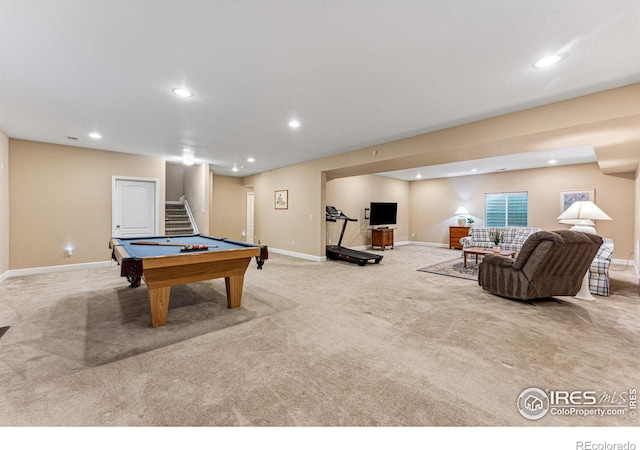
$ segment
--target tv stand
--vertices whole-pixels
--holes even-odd
[[[372,229],[372,241],[371,246],[373,250],[375,246],[376,247],[380,247],[384,252],[385,247],[389,247],[394,248],[394,229],[387,227],[381,227],[379,228]]]

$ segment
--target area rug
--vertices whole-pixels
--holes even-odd
[[[478,277],[478,266],[473,260],[467,262],[467,266],[465,269],[462,257],[420,269],[418,271],[459,278],[477,281]]]

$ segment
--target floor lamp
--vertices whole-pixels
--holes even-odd
[[[593,220],[612,220],[609,216],[600,209],[591,201],[576,201],[558,217],[559,223],[572,224],[571,230],[592,234],[596,234]],[[589,268],[584,276],[580,291],[575,296],[575,298],[592,301],[595,300],[589,289]]]

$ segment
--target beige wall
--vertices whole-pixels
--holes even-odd
[[[246,232],[246,202],[247,192],[253,192],[253,188],[244,186],[241,178],[216,175],[212,175],[212,197],[210,219],[210,227],[212,236],[223,237],[240,241],[246,241],[246,237],[242,234]]]
[[[346,247],[359,247],[371,245],[371,235],[369,223],[365,218],[365,208],[369,208],[371,202],[398,202],[397,224],[392,226],[394,230],[394,242],[408,241],[410,200],[409,191],[410,182],[372,175],[365,175],[331,180],[326,183],[326,204],[334,206],[343,211],[345,215],[358,221],[348,223],[343,240],[342,245]],[[339,239],[343,223],[343,221],[327,222],[327,244],[337,244]]]
[[[30,268],[101,261],[108,261],[110,257],[108,242],[111,235],[112,176],[155,178],[160,179],[161,218],[163,214],[165,179],[165,164],[164,159],[82,148],[11,139],[9,143],[9,159],[11,170],[9,185],[9,197],[11,206],[10,223],[10,269]],[[68,244],[74,248],[72,257],[66,257],[64,251]],[[160,220],[160,231],[164,233],[164,221]]]
[[[636,171],[635,186],[635,202],[634,200],[635,205],[634,212],[635,216],[634,231],[634,260],[636,271],[640,277],[640,162]]]
[[[312,255],[323,256],[326,235],[324,222],[325,180],[336,179],[385,171],[471,159],[579,145],[592,144],[600,155],[605,155],[616,146],[626,145],[622,141],[629,127],[633,128],[637,120],[640,83],[629,86],[493,118],[354,151],[297,165],[274,170],[247,178],[244,183],[255,186],[256,206],[256,231],[261,242],[275,248]],[[273,192],[278,189],[289,189],[290,210],[277,212],[273,207]],[[417,236],[408,238],[424,241],[446,242],[444,234],[431,231],[429,236],[420,237],[426,230],[414,230]],[[617,245],[617,258],[629,246],[623,237]],[[579,181],[574,188],[591,187],[591,179]],[[441,229],[446,229],[448,216],[441,216]],[[545,182],[537,182],[535,186],[545,187]]]
[[[616,144],[610,135],[597,133],[601,128],[622,121],[637,114],[640,84],[592,95],[362,149],[306,163],[274,170],[242,179],[242,185],[254,187],[256,231],[257,239],[275,248],[308,255],[323,256],[326,234],[324,211],[326,191],[325,180],[390,170],[519,152],[525,152],[593,142],[599,157],[610,151],[608,145]],[[10,222],[10,267],[15,268],[103,260],[101,249],[89,252],[85,249],[91,239],[84,237],[82,245],[71,260],[61,257],[66,238],[62,238],[75,221],[68,219],[53,232],[46,223],[59,214],[59,210],[66,211],[64,218],[88,207],[98,219],[93,224],[96,231],[79,228],[76,234],[109,235],[110,217],[110,184],[108,189],[109,201],[105,203],[100,193],[104,191],[102,175],[107,170],[112,175],[155,177],[165,181],[165,162],[159,159],[66,147],[9,140],[11,169],[10,188],[11,213]],[[195,166],[194,180],[202,180],[192,186],[195,195],[203,197],[193,201],[203,208],[194,211],[199,227],[202,220],[205,224],[200,231],[209,232],[211,183],[208,168]],[[424,229],[408,229],[408,240],[446,242],[444,235]],[[43,256],[25,239],[35,231],[43,231],[48,238],[46,245],[56,247]],[[274,190],[289,189],[289,210],[274,210]],[[620,257],[625,247],[638,249],[638,231],[633,245],[626,244],[624,237],[611,236],[616,240],[616,257]],[[588,179],[579,179],[571,188],[597,187],[596,199],[600,205],[600,189]],[[615,219],[610,225],[604,224],[599,230],[609,234],[607,227],[618,221],[616,206],[602,208]],[[433,202],[438,202],[437,188],[418,201],[422,209],[430,194]],[[454,213],[448,212],[438,219],[445,230]],[[32,178],[37,180],[38,196],[28,184]],[[539,181],[526,189],[547,184]],[[77,192],[82,200],[69,199]],[[16,150],[26,147],[25,156]],[[412,200],[410,211],[415,212],[416,208]],[[103,160],[107,162],[104,169],[99,168]],[[14,167],[13,159],[20,164]],[[49,195],[49,185],[54,187]]]
[[[268,245],[273,248],[295,253],[299,253],[307,255],[324,256],[324,232],[325,226],[324,203],[324,189],[323,176],[320,165],[316,162],[311,162],[267,172],[254,176],[245,178],[242,184],[254,186],[255,198],[255,218],[257,242]],[[274,203],[276,190],[288,190],[289,207],[285,210],[275,210]]]
[[[640,119],[640,82],[631,85],[487,119],[356,150],[321,160],[322,170],[326,171],[329,179],[460,161],[585,145],[589,144],[594,147],[601,166],[606,165],[606,173],[615,173],[616,167],[629,171],[627,150],[636,157],[633,167],[637,166]],[[622,154],[626,155],[622,164],[616,164],[607,158],[618,159]]]
[[[9,271],[9,138],[0,131],[0,280],[4,274]]]
[[[547,230],[568,229],[567,225],[558,224],[557,217],[560,213],[559,192],[565,190],[595,188],[595,203],[614,220],[608,221],[598,221],[596,225],[597,234],[614,239],[615,248],[614,258],[627,259],[634,248],[633,226],[634,222],[634,181],[628,178],[604,175],[595,163],[470,176],[417,181],[411,181],[410,233],[415,235],[411,240],[435,243],[448,244],[448,226],[458,224],[454,212],[458,206],[465,206],[479,227],[484,225],[484,193],[527,191],[529,202],[529,225]]]
[[[197,226],[200,233],[206,235],[210,234],[209,229],[209,197],[210,193],[209,164],[200,164],[198,165],[186,166],[184,173],[184,195],[188,203]]]
[[[166,201],[179,201],[184,194],[184,183],[185,165],[166,162],[166,187],[165,191],[166,197]]]

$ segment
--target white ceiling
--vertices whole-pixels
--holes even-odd
[[[591,163],[598,161],[592,146],[586,145],[579,147],[574,147],[516,154],[498,157],[461,161],[453,163],[441,164],[402,170],[379,173],[377,175],[410,181],[414,181],[418,179],[427,179],[477,175],[498,172],[567,165]]]
[[[196,161],[208,162],[218,174],[243,176],[485,118],[640,81],[640,0],[218,0],[91,0],[0,0],[0,130],[13,138],[148,155],[178,160],[184,147],[192,149]],[[532,65],[550,52],[564,56],[558,65],[538,70]],[[179,99],[170,89],[184,86],[195,92],[191,99]],[[303,124],[296,130],[286,124],[295,117]],[[104,137],[96,141],[87,135],[95,131]],[[234,164],[242,169],[231,173]]]

